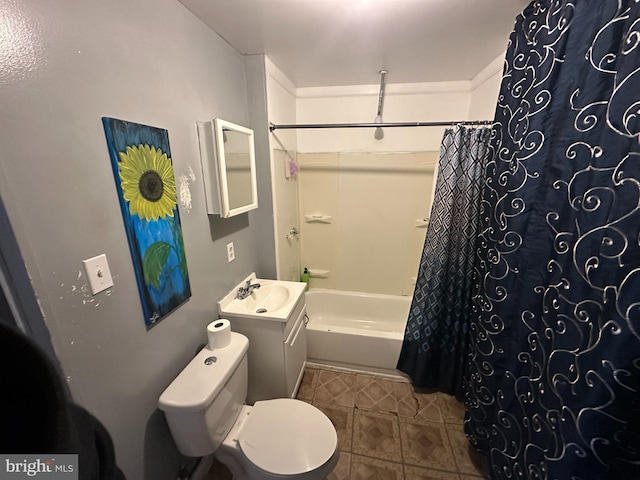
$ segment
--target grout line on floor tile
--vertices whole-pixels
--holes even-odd
[[[406,477],[406,472],[405,467],[406,465],[405,460],[405,456],[402,438],[402,432],[400,422],[400,418],[396,413],[399,431],[400,449],[400,453],[402,461],[402,471],[403,479],[407,478]]]
[[[445,425],[444,431],[448,442],[456,469],[456,472],[459,476],[462,472],[460,470],[460,466],[455,454],[453,450],[453,444],[451,440],[451,438],[449,434],[449,430],[446,426],[447,424],[444,422],[442,423]],[[444,416],[443,419],[444,420]]]

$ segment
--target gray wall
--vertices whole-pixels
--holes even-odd
[[[260,127],[249,113],[248,85],[244,59],[175,0],[67,0],[63,2],[0,0],[0,192],[16,235],[57,354],[75,400],[101,419],[114,439],[118,463],[129,479],[173,479],[181,461],[156,403],[158,396],[195,353],[197,346],[206,342],[205,325],[216,316],[216,301],[250,272],[275,262],[269,249],[259,250],[260,238],[272,238],[272,228],[262,216],[262,209],[227,220],[209,218],[206,213],[195,123],[218,116],[236,123]],[[179,205],[193,297],[153,328],[146,331],[100,117],[109,116],[168,129],[176,179],[187,178],[191,201]],[[95,296],[90,296],[81,260],[106,252],[115,286]],[[225,245],[234,241],[237,260],[227,263]],[[266,209],[268,220],[272,214],[270,203]]]

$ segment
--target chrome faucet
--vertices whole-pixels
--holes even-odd
[[[239,287],[235,298],[238,299],[242,300],[248,297],[253,291],[254,290],[260,288],[260,283],[251,284],[251,280],[247,280],[244,286]]]

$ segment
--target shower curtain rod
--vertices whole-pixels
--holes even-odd
[[[437,122],[406,122],[384,123],[345,123],[323,124],[269,124],[269,132],[279,129],[312,129],[335,128],[370,128],[407,127],[425,127],[467,125],[490,125],[495,122],[492,120],[477,120],[473,121],[459,121]]]

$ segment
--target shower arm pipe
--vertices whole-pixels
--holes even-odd
[[[381,76],[379,95],[378,103],[377,116],[381,118],[382,113],[384,96],[385,88],[385,76],[388,72],[386,70],[382,70],[379,72]]]
[[[377,128],[381,127],[385,128],[400,127],[439,127],[448,126],[453,127],[457,125],[465,126],[480,125],[494,125],[494,120],[476,120],[472,121],[423,122],[402,122],[380,123],[343,123],[321,124],[269,124],[269,132],[280,129],[316,129],[339,128]]]

